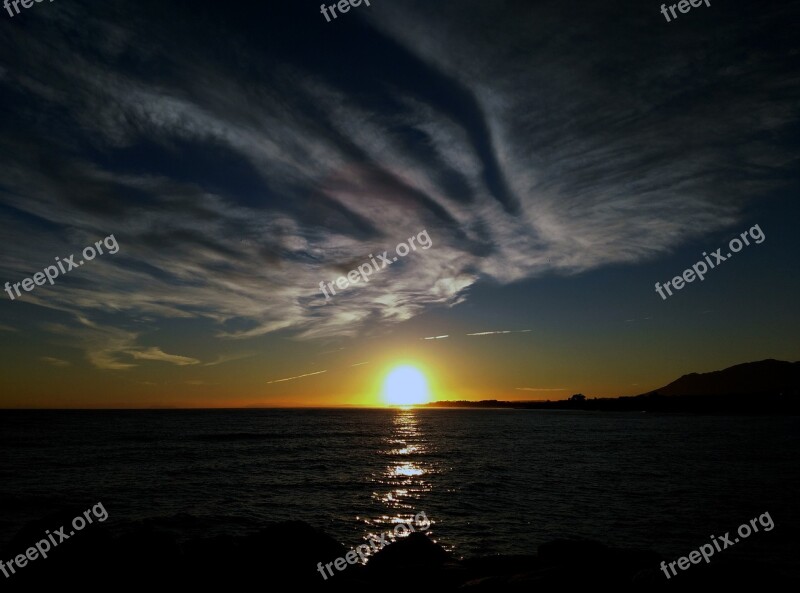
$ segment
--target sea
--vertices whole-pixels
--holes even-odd
[[[29,521],[39,520],[66,507],[88,509],[100,501],[109,514],[109,528],[145,521],[187,538],[255,532],[269,522],[299,520],[318,528],[350,548],[422,512],[431,523],[428,535],[458,557],[535,553],[538,545],[559,538],[589,538],[615,547],[653,550],[673,560],[720,536],[767,513],[775,528],[755,533],[723,552],[731,558],[751,558],[783,573],[800,576],[797,541],[800,536],[800,417],[730,416],[503,409],[270,409],[118,411],[0,411],[0,549]]]

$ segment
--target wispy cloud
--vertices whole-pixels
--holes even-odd
[[[229,362],[248,358],[256,355],[256,353],[249,353],[230,354],[222,355],[216,360],[211,362],[204,363],[203,366],[214,366],[222,364]]]
[[[275,380],[267,382],[267,384],[277,383],[299,379],[305,377],[321,374],[327,372],[327,369],[322,371],[314,372],[292,377]]]
[[[347,74],[331,76],[328,59],[351,58],[344,41],[319,55],[291,53],[317,40],[313,26],[285,38],[283,21],[265,25],[279,52],[243,49],[244,32],[216,46],[216,23],[197,20],[195,41],[175,32],[169,6],[159,20],[121,2],[98,8],[81,2],[49,7],[39,35],[18,27],[8,27],[0,48],[16,58],[4,66],[0,85],[31,113],[70,113],[66,118],[28,118],[25,133],[7,117],[0,125],[0,204],[0,222],[13,249],[0,255],[0,273],[17,279],[113,231],[122,249],[25,296],[27,303],[103,319],[104,327],[75,334],[93,365],[106,369],[131,369],[131,360],[197,364],[195,359],[137,346],[139,321],[194,317],[213,324],[219,338],[244,340],[283,330],[300,339],[358,335],[364,327],[400,323],[429,309],[463,303],[479,279],[505,284],[549,274],[575,274],[608,265],[637,263],[667,254],[689,240],[737,222],[747,201],[779,185],[798,164],[780,145],[795,121],[799,74],[776,63],[766,47],[734,63],[728,58],[754,29],[774,23],[781,8],[765,6],[761,21],[744,30],[718,14],[719,49],[709,53],[704,36],[642,26],[641,15],[612,0],[599,9],[593,4],[474,2],[447,5],[414,0],[377,6],[363,15],[355,32],[381,60],[355,60]],[[434,246],[339,294],[329,306],[317,287],[424,229],[428,229]],[[87,29],[102,51],[85,43]],[[482,336],[516,332],[486,331],[467,335]]]
[[[124,352],[129,355],[138,360],[146,360],[166,362],[180,366],[199,364],[199,360],[192,358],[178,355],[168,354],[164,352],[158,347],[151,347],[144,350],[125,350]]]
[[[197,364],[201,361],[193,358],[165,353],[158,347],[143,348],[137,345],[138,333],[96,323],[85,315],[75,314],[76,325],[50,323],[40,326],[43,330],[58,337],[58,344],[72,346],[76,340],[86,348],[86,357],[93,366],[106,370],[126,370],[138,366],[130,360],[159,361],[181,366]]]
[[[524,333],[528,333],[533,330],[527,329],[525,330],[512,330],[490,331],[472,333],[466,334],[469,336],[476,336],[497,335],[501,334]]]
[[[65,360],[52,357],[40,357],[40,361],[41,360],[50,364],[57,367],[66,367],[71,366],[71,363]]]

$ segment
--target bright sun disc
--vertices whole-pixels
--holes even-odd
[[[429,395],[427,382],[424,376],[418,369],[408,366],[403,366],[395,369],[388,375],[384,383],[384,398],[387,403],[391,405],[414,405],[427,403],[429,400]]]

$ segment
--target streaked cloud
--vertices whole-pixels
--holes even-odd
[[[290,381],[306,377],[321,374],[327,372],[327,370],[322,370],[324,371],[319,371],[300,375],[292,377],[269,381],[266,383],[269,384]]]
[[[50,364],[57,367],[66,367],[71,366],[71,363],[65,360],[53,357],[43,356],[45,357],[40,357],[40,361],[41,360]]]
[[[296,55],[297,48],[317,43],[318,29],[296,30],[290,43],[280,35],[284,23],[268,25],[272,53],[244,43],[245,35],[217,41],[216,23],[197,20],[195,40],[175,34],[174,7],[163,7],[164,19],[147,19],[132,5],[113,2],[106,8],[79,1],[42,13],[42,34],[8,26],[2,47],[16,58],[3,66],[0,84],[27,113],[24,132],[8,118],[2,123],[0,221],[14,250],[0,255],[2,277],[18,279],[113,232],[121,249],[25,295],[25,303],[68,313],[67,329],[95,367],[125,371],[141,361],[191,365],[199,360],[140,345],[140,320],[199,319],[214,326],[218,340],[248,340],[283,330],[296,339],[358,336],[364,329],[399,324],[435,307],[452,307],[469,300],[470,289],[482,280],[504,285],[549,274],[576,274],[606,266],[653,261],[688,241],[736,223],[749,202],[781,185],[798,163],[780,144],[797,120],[796,99],[800,75],[771,62],[768,52],[730,61],[748,33],[723,15],[715,28],[721,48],[709,53],[704,35],[642,26],[641,15],[612,1],[601,8],[618,16],[612,25],[595,4],[465,2],[451,5],[415,0],[372,7],[356,31],[380,60],[354,59],[335,44],[323,53],[346,58],[352,73],[327,70],[328,56]],[[317,287],[424,230],[434,243],[326,301]],[[37,112],[66,114],[56,120],[28,116]],[[477,336],[530,332],[503,330],[467,334]],[[765,24],[781,10],[763,7]],[[89,31],[102,51],[85,43]]]
[[[253,352],[247,352],[249,353],[230,354],[222,355],[217,358],[217,360],[211,362],[203,363],[203,366],[214,366],[234,361],[239,360],[245,359],[257,355]]]
[[[144,350],[125,350],[124,352],[129,355],[138,360],[146,360],[166,362],[180,366],[199,364],[199,360],[193,358],[171,354],[167,354],[157,347],[151,347]]]
[[[489,331],[466,334],[469,336],[476,336],[497,335],[503,334],[522,333],[528,333],[533,330],[527,329],[525,330],[511,330]]]

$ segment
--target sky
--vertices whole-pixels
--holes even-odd
[[[38,3],[14,16],[0,12],[0,284],[10,283],[0,302],[0,408],[320,406],[381,405],[385,377],[397,365],[411,365],[425,374],[432,399],[562,399],[579,392],[591,397],[634,395],[656,389],[689,372],[706,372],[761,359],[800,360],[798,189],[800,82],[797,2],[711,2],[666,23],[658,2],[373,0],[327,22],[316,1],[246,3],[60,0]],[[764,237],[664,300],[653,287],[666,282],[757,225]],[[13,285],[72,255],[83,264],[16,296]],[[373,261],[380,268],[344,289],[336,279]],[[85,262],[81,250],[100,241],[105,253]],[[395,248],[413,237],[417,246],[404,254]]]

